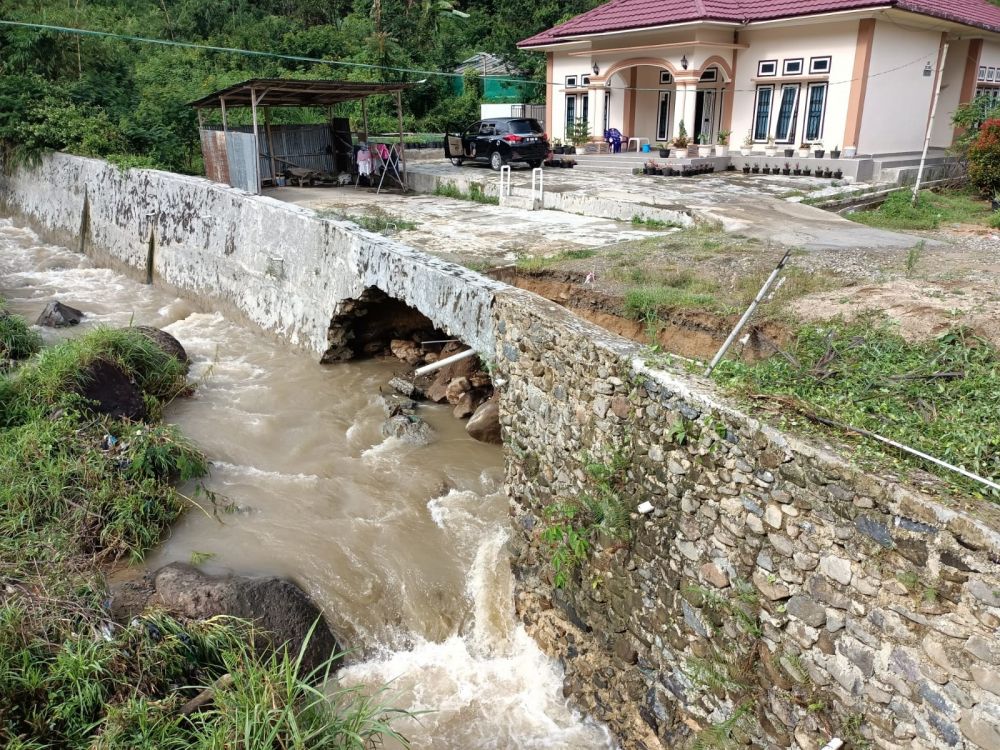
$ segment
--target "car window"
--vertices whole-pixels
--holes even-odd
[[[482,122],[479,133],[481,135],[491,135],[495,134],[496,126],[495,128],[495,123]]]
[[[466,129],[465,134],[468,135],[474,135],[478,134],[480,129],[481,123],[479,122],[475,122]]]
[[[532,134],[539,135],[545,132],[536,119],[524,118],[526,119],[518,119],[510,120],[508,124],[509,132],[520,135],[527,135]]]

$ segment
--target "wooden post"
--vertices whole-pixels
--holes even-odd
[[[253,134],[255,158],[254,161],[254,173],[256,182],[254,194],[260,194],[261,190],[260,163],[260,155],[258,125],[257,110],[257,104],[258,102],[255,88],[251,86],[251,103],[253,126]]]
[[[265,131],[270,160],[271,174],[273,185],[277,187],[277,175],[273,140],[270,119],[270,107],[264,107]]]
[[[368,126],[367,109],[367,96],[361,99],[362,106],[363,124],[365,139],[366,142],[368,142],[369,136]]]
[[[220,98],[221,111],[223,128],[224,136],[227,131],[227,116],[225,98]]]
[[[404,153],[405,149],[403,137],[403,118],[401,98],[401,90],[397,90],[396,95],[397,109],[399,128],[399,135],[400,151],[399,155],[400,165],[400,171],[402,186],[402,190],[407,191],[405,163]]]

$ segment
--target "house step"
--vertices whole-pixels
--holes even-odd
[[[500,195],[500,206],[524,210],[533,211],[540,210],[542,206],[542,201],[536,197],[533,198],[528,195],[519,194],[522,190],[514,189],[519,192],[513,192],[509,195]]]

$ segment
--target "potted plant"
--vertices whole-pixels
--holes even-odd
[[[674,149],[676,150],[678,157],[685,157],[690,141],[683,119],[679,123],[678,135],[672,141]]]
[[[657,166],[656,162],[651,159],[645,162],[644,167],[644,174],[650,175],[654,175],[656,170]]]
[[[756,174],[760,173],[760,166],[759,166],[755,164],[751,168],[751,173]]]
[[[826,178],[832,178],[833,174],[832,170],[828,167],[823,169],[823,177]]]
[[[729,147],[729,140],[731,132],[727,130],[720,130],[717,136],[717,144],[715,148],[715,156],[724,157],[728,155]]]
[[[745,157],[750,155],[752,152],[753,144],[753,140],[749,129],[743,141],[740,151],[741,155]]]
[[[800,158],[808,158],[810,154],[810,144],[807,142],[801,142],[798,149],[798,154]]]
[[[853,158],[856,156],[857,150],[856,146],[845,146],[843,150],[843,158]]]
[[[712,151],[712,147],[709,142],[709,134],[706,132],[702,132],[698,137],[698,156],[703,158],[711,155]]]
[[[751,170],[751,168],[749,164],[745,164],[742,168],[743,173],[745,174],[749,174]]]
[[[574,159],[563,160],[563,166],[571,169],[575,167],[577,163]]]
[[[772,137],[768,137],[765,148],[765,155],[768,157],[772,157],[776,156],[777,148],[776,150],[775,139]]]
[[[824,158],[825,152],[822,142],[818,141],[813,144],[814,153],[816,158],[820,159]]]
[[[796,163],[795,166],[792,171],[793,175],[798,176],[800,176],[802,172],[801,168],[799,163]]]
[[[833,159],[839,159],[841,155],[841,151],[838,143],[830,152],[830,157]]]
[[[834,171],[833,176],[834,179],[839,180],[843,178],[843,171],[840,169],[838,169]]]
[[[561,155],[563,152],[563,147],[561,139],[554,139],[552,146],[552,153]]]
[[[790,164],[789,162],[785,162],[784,167],[782,170],[782,175],[783,175],[787,176],[791,174],[791,169]]]
[[[785,158],[790,158],[794,157],[795,151],[794,147],[784,148],[783,151]]]
[[[807,177],[812,175],[811,174],[812,172],[811,168],[807,167],[802,170],[802,175]]]
[[[575,120],[572,126],[570,139],[574,145],[577,154],[585,154],[585,145],[590,141],[590,127],[586,118],[580,118]]]
[[[660,158],[669,158],[670,152],[669,146],[664,143],[657,143],[656,147],[658,150]]]

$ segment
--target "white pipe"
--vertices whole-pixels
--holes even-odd
[[[413,372],[417,377],[432,372],[459,361],[475,356],[477,353],[473,348],[448,357],[417,369]]]
[[[932,136],[932,130],[943,79],[943,70],[948,51],[949,45],[946,41],[943,46],[938,68],[937,73],[937,79],[930,114],[928,120],[921,158],[912,194],[912,200],[914,204],[916,203],[930,141]]]
[[[766,294],[776,278],[783,268],[791,253],[791,248],[784,255],[763,285],[755,298],[738,322],[710,363],[704,373],[706,377],[710,375],[740,332]]]

